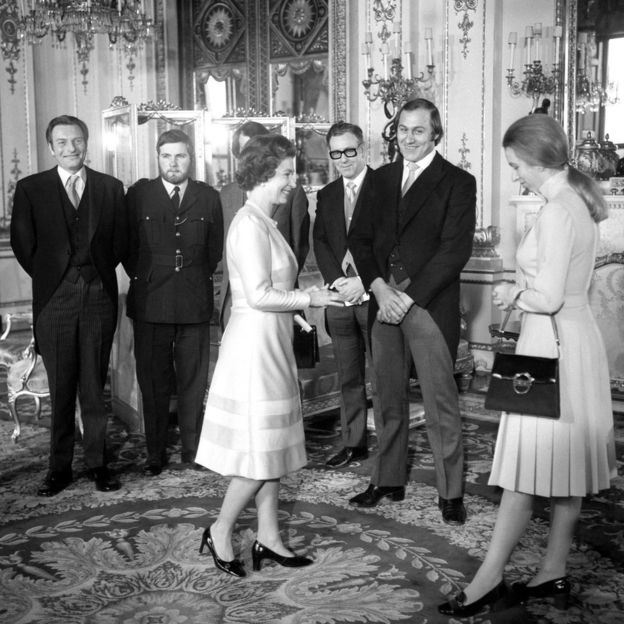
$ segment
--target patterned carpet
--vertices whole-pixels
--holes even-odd
[[[309,569],[288,570],[270,563],[241,581],[218,572],[208,556],[197,553],[201,534],[217,513],[227,481],[217,475],[181,467],[175,427],[171,427],[170,466],[157,478],[143,477],[140,468],[145,456],[143,436],[129,433],[111,416],[111,466],[121,475],[122,490],[109,494],[97,493],[85,476],[78,444],[74,467],[75,483],[56,497],[47,500],[34,496],[47,464],[49,405],[44,401],[42,422],[32,422],[32,408],[26,401],[21,408],[25,423],[19,444],[11,443],[12,423],[7,420],[5,387],[0,370],[0,487],[3,493],[0,526],[0,623],[101,624],[279,623],[292,624],[451,622],[437,614],[436,605],[470,578],[483,558],[494,522],[498,492],[486,485],[497,424],[483,412],[481,396],[463,395],[464,432],[468,456],[466,465],[468,521],[462,528],[447,527],[440,518],[427,439],[422,427],[412,430],[410,449],[411,474],[405,502],[383,504],[372,510],[354,510],[346,500],[368,484],[369,460],[338,470],[325,469],[324,460],[339,444],[336,412],[307,419],[309,466],[283,480],[279,518],[287,544],[298,552],[315,558]],[[553,624],[620,623],[624,620],[624,479],[620,476],[609,491],[586,502],[570,562],[573,602],[568,612],[558,611],[546,601],[466,620],[478,623],[544,622]],[[509,583],[530,575],[540,558],[547,533],[547,501],[539,501],[534,520],[506,572]],[[255,534],[255,511],[250,505],[241,518],[234,538],[247,568],[251,572],[250,550]],[[620,418],[617,428],[619,467],[624,453],[624,424]]]

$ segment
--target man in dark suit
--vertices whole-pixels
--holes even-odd
[[[29,176],[16,183],[11,225],[11,244],[18,262],[32,278],[33,300],[33,324],[37,349],[41,353],[47,373],[52,407],[49,471],[37,494],[43,496],[55,496],[73,481],[72,466],[75,432],[76,395],[78,395],[84,431],[83,436],[84,458],[90,476],[99,491],[118,490],[120,482],[106,467],[105,443],[108,415],[105,408],[103,394],[116,322],[118,293],[115,267],[124,257],[127,246],[126,218],[123,185],[119,180],[84,166],[88,140],[88,130],[84,122],[75,117],[64,115],[51,120],[46,131],[46,140],[58,166],[48,171]]]
[[[351,248],[363,283],[375,295],[370,307],[372,321],[372,350],[381,406],[381,426],[377,431],[379,449],[368,489],[350,500],[355,506],[372,507],[385,497],[396,502],[404,498],[407,469],[409,406],[407,392],[412,356],[423,396],[427,431],[433,455],[439,506],[444,522],[463,525],[466,515],[463,499],[463,450],[458,395],[453,372],[460,331],[459,300],[461,271],[470,257],[475,223],[476,183],[474,177],[445,160],[434,149],[444,134],[438,109],[428,100],[416,99],[404,104],[397,117],[396,134],[401,160],[381,167],[373,173],[373,192],[366,197],[366,218],[359,221]]]
[[[161,133],[156,146],[160,176],[152,180],[140,180],[128,190],[127,198],[129,217],[129,258],[124,265],[131,281],[127,301],[127,314],[133,320],[137,377],[142,396],[147,449],[147,460],[143,470],[146,475],[157,476],[168,462],[166,452],[170,398],[177,389],[177,415],[180,434],[182,463],[193,467],[203,416],[203,402],[208,382],[210,342],[210,321],[213,309],[213,273],[222,255],[223,239],[222,211],[218,193],[207,184],[189,179],[193,158],[192,140],[183,132],[176,129]]]
[[[341,392],[341,405],[340,416],[343,447],[325,463],[331,467],[341,467],[368,456],[367,439],[367,401],[365,379],[366,352],[370,353],[367,324],[369,296],[365,291],[349,246],[350,237],[361,215],[363,198],[369,191],[372,170],[367,167],[364,159],[363,134],[359,126],[345,122],[339,122],[331,126],[326,137],[330,157],[341,177],[319,190],[313,232],[314,251],[318,266],[326,284],[338,291],[346,303],[345,307],[327,307],[326,312],[327,327],[331,336]],[[373,404],[376,419],[378,409],[373,380]]]
[[[304,189],[298,184],[285,203],[275,205],[271,218],[276,221],[278,229],[282,234],[295,254],[300,272],[302,270],[309,251],[309,239],[310,217],[308,211],[308,200]],[[246,194],[236,182],[232,182],[223,187],[220,193],[224,217],[224,237],[226,237],[231,222],[236,212],[246,202]],[[247,141],[255,136],[269,134],[269,130],[259,122],[247,121],[240,126],[234,133],[232,139],[232,155],[238,160],[240,153]],[[229,286],[229,275],[225,256],[222,264],[223,274],[219,299],[220,309],[219,317],[221,329],[225,328],[230,314],[231,296]]]

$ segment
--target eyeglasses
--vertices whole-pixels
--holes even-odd
[[[336,160],[340,159],[343,155],[349,158],[354,158],[357,154],[358,148],[347,148],[343,150],[333,150],[329,151],[329,155],[332,160]]]

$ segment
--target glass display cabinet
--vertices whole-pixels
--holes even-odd
[[[155,151],[157,139],[162,132],[178,128],[189,135],[195,147],[194,170],[190,172],[192,178],[198,180],[207,180],[206,149],[206,111],[162,110],[145,105],[128,104],[107,109],[102,112],[102,120],[104,163],[106,172],[120,179],[126,188],[141,178],[154,178],[158,176],[158,164]]]

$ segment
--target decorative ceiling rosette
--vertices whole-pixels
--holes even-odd
[[[214,2],[200,3],[199,13],[195,13],[193,27],[195,37],[199,44],[195,48],[195,65],[234,63],[244,62],[246,58],[245,34],[246,26],[243,12],[239,3],[232,0],[219,0]]]
[[[324,54],[328,52],[328,0],[272,0],[270,8],[270,52],[271,60],[314,54]]]

